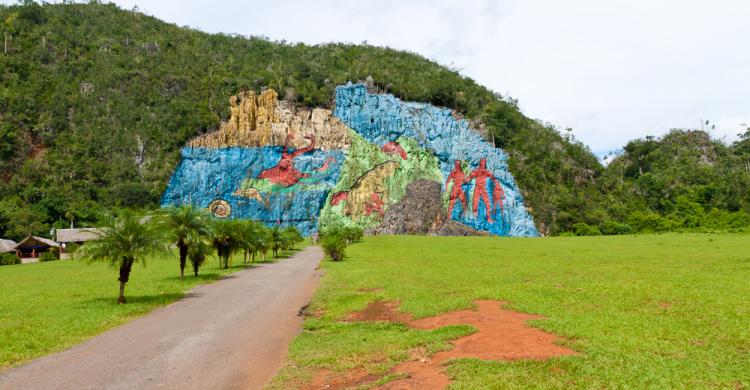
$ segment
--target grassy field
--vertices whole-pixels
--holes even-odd
[[[447,370],[454,389],[537,388],[750,388],[750,236],[746,234],[666,234],[658,235],[524,239],[477,237],[372,237],[350,247],[347,259],[341,263],[324,262],[325,275],[309,310],[317,315],[306,318],[303,332],[291,345],[289,363],[274,381],[273,388],[291,388],[307,382],[320,370],[339,372],[359,368],[380,376],[418,350],[429,353],[450,348],[449,340],[473,332],[468,326],[454,326],[431,331],[415,330],[399,324],[379,323],[352,323],[341,321],[347,314],[377,300],[400,300],[402,309],[419,318],[471,307],[474,299],[508,300],[511,309],[546,316],[530,324],[561,336],[564,344],[580,354],[543,361],[492,362],[467,359],[452,361]]]
[[[124,305],[117,305],[116,301],[119,287],[117,271],[102,263],[90,264],[68,260],[0,267],[0,371],[52,352],[61,350],[85,340],[96,334],[125,322],[177,299],[195,285],[215,280],[226,274],[243,269],[241,256],[235,256],[231,269],[219,269],[217,258],[210,257],[197,278],[193,276],[192,269],[186,269],[185,280],[180,280],[177,255],[147,260],[146,267],[135,265],[125,291],[128,303]]]

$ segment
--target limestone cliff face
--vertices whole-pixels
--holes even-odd
[[[485,141],[469,122],[447,109],[417,102],[404,102],[392,95],[369,93],[365,85],[348,84],[336,88],[336,110],[300,108],[279,99],[275,91],[244,92],[230,98],[231,117],[217,130],[194,139],[182,151],[182,159],[162,199],[162,205],[192,204],[212,211],[219,218],[253,218],[272,226],[295,226],[304,234],[310,234],[320,227],[339,225],[355,225],[373,233],[460,234],[489,234],[515,236],[537,236],[534,224],[524,205],[520,191],[508,168],[506,154]]]
[[[441,226],[444,215],[441,188],[441,184],[435,181],[423,179],[419,179],[408,183],[403,199],[388,208],[378,226],[368,231],[369,234],[426,234],[436,227]]]
[[[310,142],[303,137],[309,134],[316,138],[316,148],[324,150],[337,149],[346,149],[350,143],[348,127],[332,115],[330,110],[319,108],[312,109],[295,107],[294,103],[278,100],[278,94],[273,90],[266,90],[258,95],[254,91],[244,92],[230,98],[230,119],[222,123],[217,131],[204,134],[190,141],[187,146],[196,147],[217,148],[238,146],[243,147],[254,147],[272,145],[283,145],[289,136],[288,146],[296,149],[304,147]]]

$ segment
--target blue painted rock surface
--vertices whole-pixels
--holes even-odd
[[[404,102],[388,94],[370,94],[363,85],[348,85],[336,88],[336,104],[333,117],[340,121],[321,131],[320,124],[308,129],[295,129],[300,134],[309,133],[326,143],[326,137],[337,137],[328,145],[341,145],[341,148],[315,149],[291,158],[292,169],[298,172],[292,185],[268,179],[263,172],[279,166],[283,152],[282,146],[272,145],[253,147],[244,146],[186,147],[182,149],[182,158],[170,181],[161,203],[165,206],[188,203],[207,208],[220,204],[227,207],[213,213],[219,216],[260,220],[269,225],[294,226],[307,235],[317,231],[321,210],[330,206],[332,189],[338,186],[346,159],[362,160],[362,164],[345,164],[365,168],[368,163],[384,156],[356,155],[381,149],[402,167],[418,166],[403,159],[404,147],[414,153],[414,148],[402,143],[412,138],[421,150],[434,154],[434,168],[424,167],[420,168],[430,180],[440,179],[444,197],[444,208],[447,212],[449,196],[444,183],[454,169],[454,162],[458,160],[466,177],[475,176],[461,186],[467,206],[465,211],[461,199],[457,200],[450,217],[475,229],[506,236],[538,236],[537,231],[513,177],[509,172],[505,153],[486,142],[464,120],[455,118],[450,110],[422,103]],[[373,204],[359,205],[368,210],[368,218],[375,224],[384,209],[398,200],[374,193],[360,198],[373,199]],[[342,122],[374,147],[350,148],[352,138],[341,135]],[[477,211],[472,210],[473,199],[477,197]],[[483,159],[487,170],[478,170]],[[478,188],[476,183],[484,180],[484,185]],[[413,173],[397,176],[414,177]],[[383,187],[375,183],[372,188]],[[341,218],[352,218],[342,214]]]
[[[450,110],[422,103],[404,102],[390,94],[370,94],[363,85],[337,86],[335,116],[369,141],[383,146],[403,135],[418,140],[421,146],[432,151],[438,158],[444,181],[453,169],[455,159],[464,162],[473,170],[478,167],[481,159],[486,159],[487,168],[500,182],[505,196],[502,209],[496,208],[493,218],[496,222],[490,223],[486,219],[487,208],[485,202],[479,202],[477,217],[469,210],[462,210],[460,203],[453,209],[452,218],[478,230],[485,230],[498,235],[521,236],[538,236],[537,230],[530,215],[525,208],[522,196],[508,168],[506,153],[484,141],[479,134],[470,128],[467,121],[455,119]],[[470,209],[475,191],[475,180],[463,185]],[[492,181],[488,180],[486,190],[490,203],[494,203]]]

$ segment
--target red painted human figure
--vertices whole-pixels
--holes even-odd
[[[484,202],[487,218],[487,222],[494,223],[492,216],[493,205],[491,204],[487,190],[487,180],[496,180],[493,175],[486,167],[486,159],[482,158],[479,163],[479,167],[474,170],[469,176],[469,180],[476,179],[473,197],[473,211],[476,218],[478,215],[478,207],[480,199]],[[500,188],[499,186],[495,186],[495,188]]]
[[[493,209],[492,213],[494,214],[497,210],[497,206],[499,206],[502,215],[503,209],[503,199],[505,195],[499,180],[493,177],[492,179],[493,183]]]
[[[286,138],[282,152],[282,157],[277,165],[261,172],[258,178],[267,179],[273,183],[288,187],[294,185],[302,178],[308,177],[309,175],[298,170],[294,166],[293,159],[298,156],[314,149],[315,145],[315,140],[313,136],[308,134],[303,137],[311,141],[310,145],[306,147],[298,149],[291,153],[288,153],[288,144],[292,136],[289,134]]]
[[[446,191],[451,181],[453,181],[453,187],[452,187],[449,199],[448,215],[448,219],[451,220],[452,211],[455,205],[456,200],[460,200],[464,211],[466,208],[467,200],[466,195],[462,187],[468,180],[461,167],[461,164],[459,160],[455,160],[454,164],[454,168],[449,175],[445,183]]]

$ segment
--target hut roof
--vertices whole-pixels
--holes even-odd
[[[17,243],[11,240],[5,239],[0,239],[0,253],[12,252],[14,251],[17,244]]]
[[[35,242],[38,244],[43,244],[52,247],[59,247],[58,243],[52,240],[46,238],[35,236],[29,236],[17,244],[14,248],[19,248],[29,246],[34,246]]]
[[[102,230],[97,228],[82,228],[78,229],[60,229],[56,230],[57,242],[62,243],[77,242],[81,242],[95,240],[100,238],[103,234]]]

